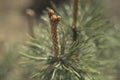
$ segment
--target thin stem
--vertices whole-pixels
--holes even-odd
[[[73,41],[76,41],[77,39],[77,28],[76,30],[77,24],[76,26],[77,22],[78,12],[78,0],[74,0],[73,5],[73,22],[72,26],[73,36]]]
[[[74,27],[76,27],[78,14],[78,0],[74,0],[73,5],[73,23]]]
[[[33,30],[34,26],[34,21],[35,23],[34,19],[35,13],[32,9],[27,9],[26,11],[28,23],[29,29],[29,35],[34,38],[35,38],[34,32],[34,28]]]

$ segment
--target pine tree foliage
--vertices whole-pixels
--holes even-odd
[[[74,26],[74,18],[73,20],[74,14],[73,16],[74,11],[73,6],[72,6],[74,2],[71,1],[69,4],[64,4],[60,6],[62,7],[57,8],[53,3],[53,6],[55,11],[54,15],[56,16],[56,14],[61,16],[62,17],[60,21],[54,22],[56,23],[51,26],[50,24],[51,18],[47,16],[49,15],[45,11],[45,15],[41,16],[42,21],[40,22],[39,26],[36,27],[34,32],[35,38],[30,37],[30,41],[27,42],[26,46],[23,47],[20,53],[25,57],[22,57],[25,62],[26,60],[26,69],[29,71],[28,74],[30,73],[32,79],[35,80],[99,80],[94,76],[100,72],[96,70],[102,70],[101,61],[106,54],[111,55],[113,49],[112,48],[113,44],[117,44],[119,43],[115,38],[112,37],[116,34],[114,34],[114,28],[105,17],[104,14],[103,6],[100,4],[102,4],[102,0],[78,0],[78,11],[76,11],[77,15],[76,21]],[[56,26],[57,32],[53,31],[52,33],[51,28],[52,26]],[[56,33],[57,38],[55,37],[57,39],[58,43],[53,39],[53,35],[54,37]],[[112,42],[113,39],[114,41],[113,42],[117,42],[116,43],[112,43]],[[58,49],[56,47],[60,48],[56,51],[54,50]],[[117,38],[120,36],[116,36]],[[108,39],[112,39],[112,40],[111,40]]]

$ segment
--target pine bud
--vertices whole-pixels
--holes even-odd
[[[50,18],[52,15],[54,15],[54,11],[52,9],[48,9],[48,14]]]
[[[61,16],[52,15],[51,18],[50,18],[53,23],[58,24],[59,20],[60,22]]]
[[[50,21],[54,21],[53,22],[57,20],[57,16],[56,15],[52,15],[50,19],[52,20]]]
[[[61,17],[62,16],[57,16],[57,21],[60,21]]]

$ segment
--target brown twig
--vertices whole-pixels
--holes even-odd
[[[77,29],[76,31],[77,24],[76,26],[77,22],[78,12],[78,0],[74,0],[73,5],[73,22],[72,26],[73,34],[73,41],[76,41],[77,39]]]
[[[53,10],[52,9],[48,9],[48,14],[50,21],[51,28],[51,32],[53,43],[53,45],[55,57],[58,57],[59,53],[59,47],[58,44],[59,46],[58,41],[57,28],[58,22],[59,22],[61,18],[62,17],[58,16],[55,15]]]
[[[34,38],[35,38],[34,31],[33,26],[34,28],[34,20],[35,12],[31,9],[27,9],[26,11],[28,23],[29,29],[29,35]]]

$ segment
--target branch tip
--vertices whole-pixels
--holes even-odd
[[[50,18],[52,15],[54,15],[54,11],[52,9],[48,9],[48,14]]]
[[[53,45],[54,52],[54,56],[57,57],[59,56],[59,46],[57,45],[59,45],[57,31],[57,27],[59,20],[60,22],[61,16],[59,16],[55,15],[54,11],[52,9],[48,9],[48,14],[51,27],[51,33]]]

